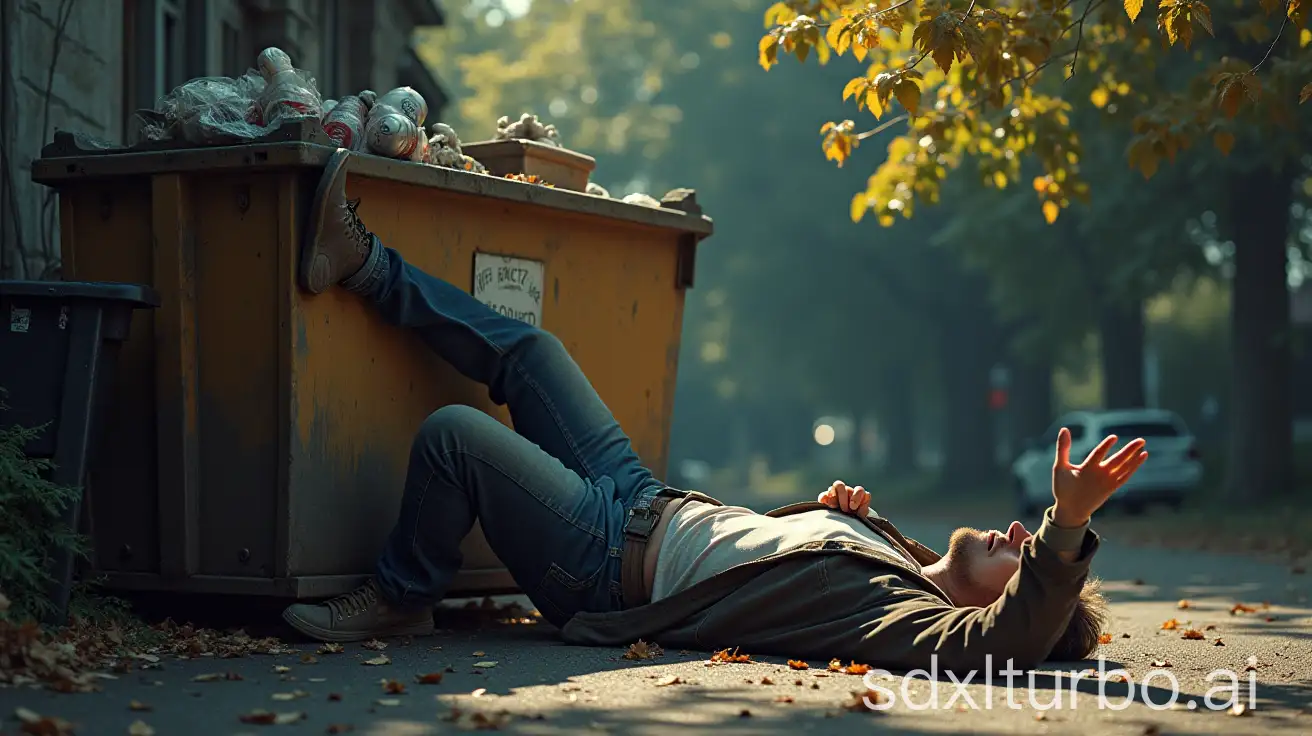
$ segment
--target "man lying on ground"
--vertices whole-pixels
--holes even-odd
[[[1108,436],[1080,465],[1069,462],[1070,433],[1058,437],[1053,475],[1054,503],[1033,536],[1017,521],[1005,532],[958,529],[941,557],[869,511],[869,494],[837,482],[816,500],[761,514],[665,486],[644,467],[619,425],[559,340],[542,330],[496,313],[459,288],[410,265],[370,233],[345,195],[347,151],[336,152],[319,185],[300,264],[301,287],[315,294],[339,284],[372,304],[385,320],[412,333],[464,375],[487,386],[492,401],[509,407],[514,430],[470,406],[443,406],[426,419],[413,443],[399,518],[382,551],[373,578],[355,591],[317,605],[292,604],[283,618],[311,638],[339,642],[432,632],[432,607],[442,599],[462,563],[460,544],[476,521],[520,587],[569,643],[624,646],[641,638],[671,647],[710,649],[737,647],[756,654],[847,659],[890,669],[929,667],[935,654],[939,670],[976,670],[988,661],[1027,669],[1046,659],[1080,659],[1094,651],[1105,619],[1105,603],[1087,573],[1100,540],[1088,527],[1090,517],[1147,457],[1139,438],[1107,458],[1117,438]]]

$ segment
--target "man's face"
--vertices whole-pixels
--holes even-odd
[[[971,528],[959,528],[951,536],[948,549],[949,565],[958,588],[957,595],[965,599],[958,603],[970,606],[985,606],[1000,597],[1007,583],[1019,567],[1021,543],[1032,535],[1019,521],[1014,521],[1005,532],[996,530],[982,531]]]

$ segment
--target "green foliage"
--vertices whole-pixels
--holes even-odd
[[[27,457],[23,449],[28,442],[40,436],[45,427],[28,428],[0,425],[0,590],[10,601],[9,610],[0,614],[12,620],[21,620],[27,617],[38,618],[49,612],[51,604],[46,595],[46,587],[51,582],[46,567],[49,549],[68,548],[78,555],[85,555],[85,539],[62,523],[61,516],[67,505],[77,499],[80,489],[61,486],[48,481],[44,475],[54,466],[47,460]],[[0,412],[7,408],[3,403],[4,391],[0,388]]]

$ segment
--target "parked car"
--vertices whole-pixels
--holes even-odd
[[[1105,436],[1116,434],[1118,442],[1109,455],[1136,438],[1144,438],[1149,456],[1146,462],[1112,498],[1108,505],[1117,505],[1132,513],[1140,512],[1147,504],[1160,503],[1177,509],[1200,485],[1203,473],[1195,437],[1180,417],[1173,412],[1156,409],[1132,409],[1111,411],[1078,411],[1061,416],[1040,438],[1027,441],[1011,468],[1021,515],[1034,516],[1052,503],[1051,480],[1057,434],[1061,427],[1067,427],[1072,435],[1071,462],[1079,463]]]

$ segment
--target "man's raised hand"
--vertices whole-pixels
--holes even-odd
[[[836,480],[829,488],[818,496],[817,501],[831,508],[863,518],[868,515],[870,496],[862,486],[850,487],[840,480]]]
[[[1058,434],[1052,484],[1055,505],[1053,515],[1058,527],[1080,527],[1087,523],[1094,512],[1101,508],[1111,495],[1127,481],[1148,457],[1148,453],[1142,451],[1146,443],[1142,438],[1135,439],[1109,458],[1105,456],[1118,440],[1114,434],[1104,438],[1078,466],[1070,463],[1071,434],[1063,427]]]

